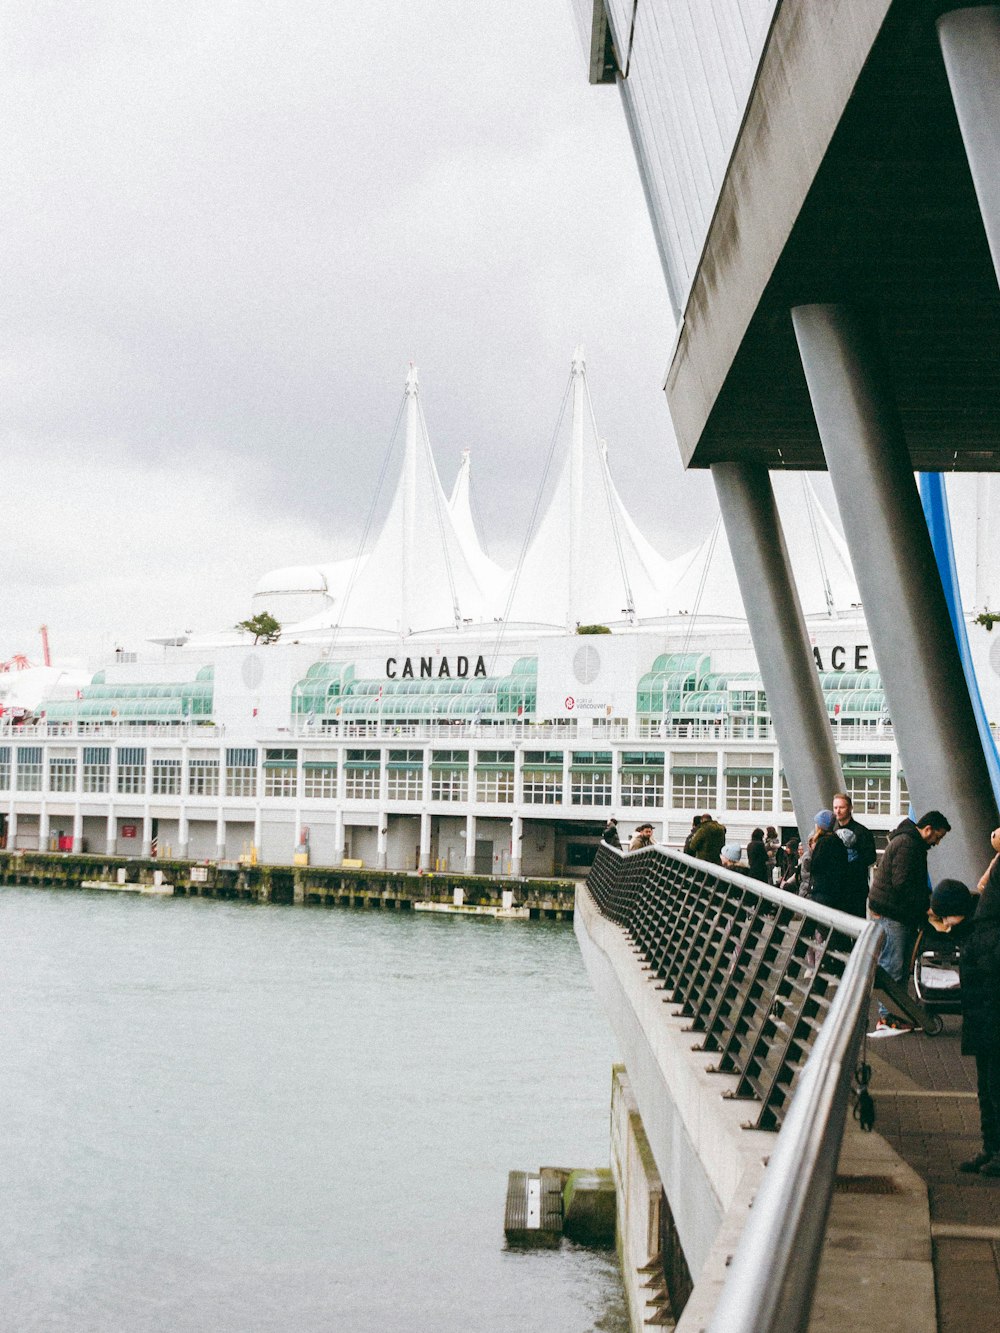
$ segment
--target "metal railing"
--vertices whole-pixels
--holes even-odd
[[[602,844],[587,885],[601,913],[622,927],[645,966],[702,1039],[699,1049],[716,1054],[713,1068],[739,1078],[733,1096],[755,1102],[746,1127],[781,1130],[710,1325],[716,1333],[792,1333],[807,1328],[859,1044],[865,1028],[880,939],[876,925],[808,902],[725,869],[658,847],[627,854]]]

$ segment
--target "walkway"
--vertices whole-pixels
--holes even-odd
[[[931,1218],[939,1329],[943,1333],[1000,1333],[1000,1179],[984,1179],[958,1172],[958,1163],[974,1155],[981,1147],[974,1061],[960,1054],[960,1018],[946,1015],[944,1032],[933,1038],[918,1034],[868,1040],[868,1058],[873,1071],[871,1088],[876,1105],[876,1129],[927,1184]]]

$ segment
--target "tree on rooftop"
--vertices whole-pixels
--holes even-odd
[[[281,630],[281,625],[270,613],[263,611],[245,620],[237,623],[235,628],[241,632],[254,634],[254,644],[262,643],[267,644],[275,642],[280,638]]]

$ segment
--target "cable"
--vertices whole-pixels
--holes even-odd
[[[598,461],[600,466],[605,497],[611,519],[612,532],[624,587],[627,620],[630,625],[635,622],[635,601],[629,579],[623,544],[615,505],[613,488],[606,456],[599,441],[596,421],[588,382],[584,374],[584,383],[594,438],[598,452]]]
[[[427,456],[432,477],[432,490],[435,512],[452,603],[453,616],[456,629],[461,627],[462,619],[447,538],[443,510],[443,495],[430,447],[429,438],[419,393],[416,396],[416,401],[421,439]]]
[[[383,458],[374,495],[365,521],[353,567],[341,601],[337,618],[334,623],[330,643],[327,651],[328,657],[332,657],[342,620],[359,573],[363,554],[373,522],[375,513],[384,483],[406,401],[405,391],[395,420],[387,449]]]

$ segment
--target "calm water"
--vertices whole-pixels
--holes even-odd
[[[561,923],[504,923],[6,888],[0,899],[0,1328],[26,1331],[345,1330],[626,1330],[613,1257],[570,1246],[537,1254],[506,1253],[501,1227],[508,1169],[607,1164],[611,1040],[585,977],[571,928]]]

